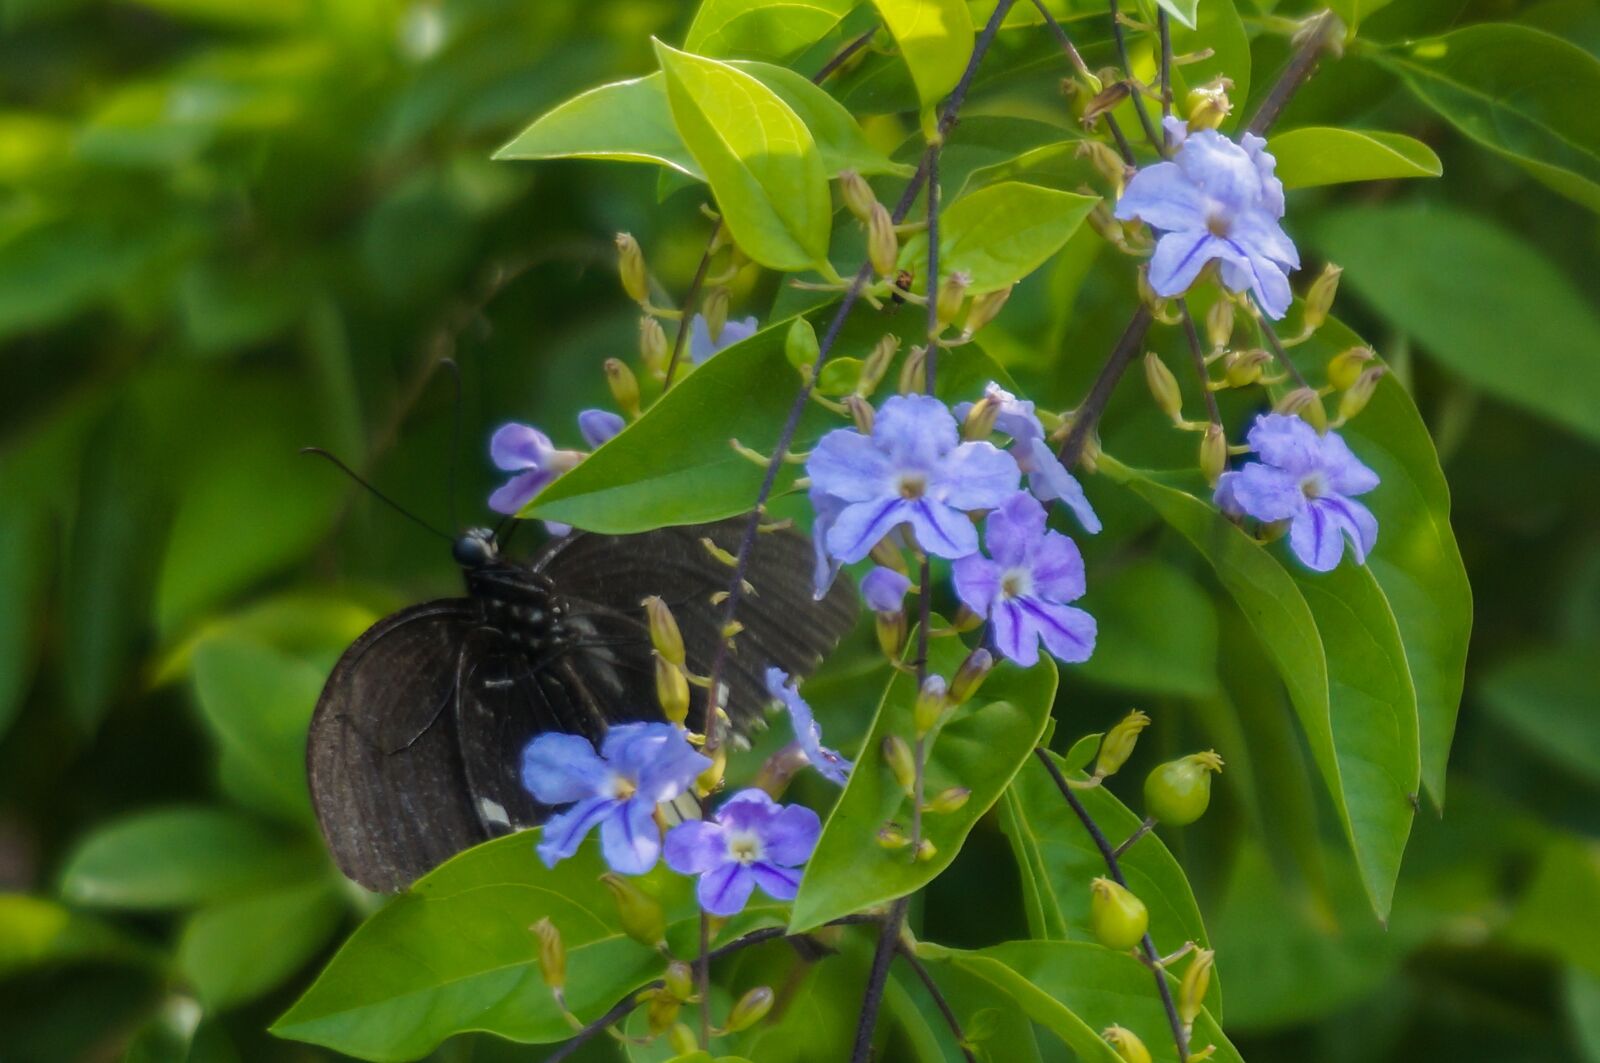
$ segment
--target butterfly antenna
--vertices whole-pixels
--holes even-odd
[[[452,528],[459,528],[458,485],[458,475],[463,443],[463,397],[461,373],[458,363],[450,358],[441,358],[439,364],[450,372],[454,386],[454,407],[452,437],[452,446],[448,470],[449,513]]]
[[[454,542],[453,537],[439,530],[379,490],[332,453],[321,447],[309,446],[300,449],[299,453],[316,456],[326,459],[351,479],[398,513],[424,529],[448,542]]]

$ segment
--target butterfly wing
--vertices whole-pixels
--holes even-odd
[[[469,599],[432,601],[397,612],[368,629],[340,658],[323,690],[309,728],[307,766],[313,804],[322,832],[342,872],[369,889],[394,892],[458,851],[489,838],[473,805],[460,752],[454,706],[464,655],[477,629],[477,613]]]

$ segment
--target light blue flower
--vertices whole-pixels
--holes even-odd
[[[1379,485],[1378,475],[1359,460],[1336,432],[1320,434],[1305,421],[1292,415],[1270,414],[1259,416],[1247,436],[1248,445],[1262,460],[1222,475],[1213,496],[1218,507],[1233,516],[1246,515],[1265,522],[1289,521],[1291,549],[1313,571],[1326,572],[1338,567],[1347,541],[1357,563],[1363,563],[1377,540],[1378,524],[1370,509],[1350,496],[1366,493]]]
[[[811,765],[826,778],[843,787],[854,764],[835,751],[822,745],[820,727],[809,705],[800,695],[795,683],[787,673],[775,667],[768,667],[765,678],[769,695],[784,706],[789,715],[797,744]]]
[[[985,396],[999,405],[994,428],[1012,438],[1014,444],[1010,451],[1021,469],[1028,477],[1028,489],[1042,502],[1059,500],[1068,507],[1085,530],[1092,534],[1100,532],[1102,524],[1089,502],[1080,483],[1062,463],[1048,442],[1032,401],[1018,399],[995,382],[990,382],[985,391]],[[964,423],[973,403],[963,403],[954,408],[955,417]]]
[[[596,449],[622,431],[626,423],[620,415],[606,410],[591,408],[580,412],[577,419],[581,435],[590,449]]]
[[[689,355],[693,364],[699,365],[720,351],[755,334],[759,327],[757,317],[750,316],[743,319],[726,321],[718,340],[713,342],[710,336],[709,327],[702,315],[697,314],[692,318],[689,342]]]
[[[696,893],[701,907],[708,914],[725,917],[742,911],[756,886],[778,901],[787,901],[795,898],[803,875],[799,869],[810,857],[820,834],[821,822],[815,811],[800,805],[780,805],[760,789],[747,789],[732,796],[718,808],[714,821],[691,821],[680,824],[668,834],[664,848],[667,865],[681,874],[700,875]]]
[[[1218,261],[1223,284],[1232,291],[1252,290],[1269,317],[1282,318],[1292,300],[1286,271],[1300,267],[1296,248],[1279,224],[1285,210],[1283,184],[1274,174],[1275,158],[1264,150],[1266,141],[1247,132],[1238,144],[1212,129],[1189,133],[1183,120],[1171,116],[1164,122],[1169,139],[1179,146],[1173,158],[1138,170],[1116,205],[1115,216],[1122,221],[1138,219],[1162,233],[1149,266],[1149,283],[1158,295],[1182,296],[1208,261]]]
[[[553,731],[536,736],[524,749],[521,770],[523,784],[536,800],[548,806],[573,806],[545,823],[537,851],[544,863],[551,867],[572,855],[592,828],[600,827],[602,853],[607,864],[618,873],[641,875],[657,864],[662,842],[655,817],[656,806],[682,795],[712,762],[693,748],[678,729],[666,723],[636,723],[613,726],[606,732],[598,756],[587,738]]]
[[[863,600],[876,613],[898,613],[902,611],[904,599],[912,583],[906,575],[891,568],[876,566],[861,580],[860,589]]]
[[[580,451],[557,448],[546,434],[534,427],[514,422],[499,428],[491,439],[490,447],[491,459],[498,468],[515,474],[490,496],[488,504],[493,511],[510,515],[516,514],[561,474],[575,466],[585,455]],[[591,449],[596,448],[620,432],[625,425],[623,418],[612,412],[599,409],[584,409],[577,417],[580,434]],[[569,525],[546,521],[547,530],[556,535],[566,535],[571,529]]]

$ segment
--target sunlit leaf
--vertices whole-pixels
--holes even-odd
[[[969,292],[975,294],[1007,287],[1033,272],[1065,244],[1099,201],[1097,197],[1069,193],[1022,182],[1006,182],[985,186],[951,203],[940,215],[940,271],[942,276],[960,271],[970,275]],[[926,284],[927,236],[921,232],[905,242],[898,261],[916,277],[914,287],[920,291]]]
[[[1436,155],[1427,145],[1403,134],[1342,129],[1329,127],[1305,127],[1277,134],[1270,138],[1267,149],[1277,160],[1276,174],[1288,189],[1373,180],[1440,176],[1443,168]]]
[[[702,0],[688,31],[683,46],[685,51],[713,57],[743,57],[783,61],[821,39],[855,6],[856,0]]]
[[[893,36],[911,75],[924,108],[934,106],[954,88],[964,71],[973,49],[975,34],[970,14],[964,0],[872,0],[885,26]]]
[[[156,958],[156,952],[97,919],[71,910],[56,901],[14,893],[0,894],[0,978],[41,967],[87,961],[148,962]]]

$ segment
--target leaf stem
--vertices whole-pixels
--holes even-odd
[[[852,40],[823,65],[812,78],[813,83],[819,84],[841,67],[862,48],[868,44],[880,28],[875,24]]]
[[[1300,371],[1288,357],[1283,344],[1267,318],[1259,300],[1253,297],[1257,311],[1256,320],[1261,333],[1267,340],[1279,365],[1294,379],[1298,387],[1303,388],[1309,387],[1307,380]]]

